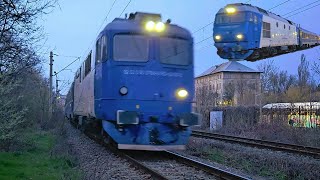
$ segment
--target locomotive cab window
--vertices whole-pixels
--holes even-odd
[[[192,46],[190,42],[186,40],[174,38],[166,38],[164,37],[160,39],[160,62],[164,64],[179,65],[189,65],[191,62],[191,55],[190,51],[191,46]]]
[[[241,12],[243,13],[238,13],[234,15],[230,16],[231,15],[225,14],[224,13],[218,14],[216,15],[215,24],[219,24],[234,23],[240,23],[245,22],[246,18],[246,13]]]
[[[96,50],[95,63],[97,64],[106,60],[107,56],[107,38],[106,36],[102,36],[96,43]]]
[[[120,61],[139,62],[146,62],[148,61],[149,51],[149,41],[148,37],[140,35],[130,35],[124,34],[122,35],[118,35],[114,36],[113,49],[113,57],[115,61]]]

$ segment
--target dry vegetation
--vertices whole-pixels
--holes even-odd
[[[256,180],[258,175],[262,179],[320,179],[320,171],[318,171],[320,164],[320,160],[301,156],[288,154],[280,152],[253,148],[212,140],[197,138],[192,138],[188,146],[187,151],[189,155],[195,156],[220,164],[237,169],[243,172],[251,175]]]

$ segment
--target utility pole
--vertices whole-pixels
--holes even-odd
[[[49,63],[50,67],[49,82],[49,120],[51,120],[52,114],[52,101],[53,103],[52,98],[52,75],[53,77],[52,73],[53,67],[52,69],[53,63],[53,53],[51,50],[50,55],[50,65]]]

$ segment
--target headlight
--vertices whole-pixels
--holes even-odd
[[[240,40],[243,39],[243,35],[242,34],[238,34],[237,33],[236,38]]]
[[[155,26],[155,22],[152,21],[148,21],[145,26],[146,30],[148,31],[152,31],[153,30]]]
[[[188,91],[184,89],[180,88],[182,89],[178,89],[176,92],[176,97],[179,99],[185,99],[188,95]]]
[[[165,24],[162,22],[158,22],[156,25],[156,30],[157,32],[161,32],[164,31],[165,28]]]
[[[220,40],[221,38],[221,36],[220,35],[216,35],[215,38],[216,40]]]
[[[226,7],[226,12],[229,14],[235,13],[236,12],[236,8],[232,7],[228,7],[227,9]]]
[[[122,87],[121,87],[119,91],[121,95],[126,95],[128,92],[128,88],[124,86]]]

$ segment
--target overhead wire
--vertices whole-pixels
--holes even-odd
[[[269,10],[269,11],[278,7],[282,5],[287,3],[288,2],[292,0],[287,0],[283,2],[267,10]]]
[[[313,8],[319,6],[320,4],[316,4],[318,5],[315,5],[311,7],[298,12],[289,16],[284,17],[287,18],[288,18],[301,13]]]
[[[96,38],[99,34],[101,27],[103,27],[103,26],[105,22],[108,18],[108,17],[114,6],[117,1],[118,0],[114,0],[114,1],[111,6],[107,14],[101,23],[100,27],[99,28],[95,34],[95,36]],[[91,48],[95,41],[95,39],[93,39],[91,43],[90,44],[90,45],[81,57],[85,55],[90,48]]]
[[[306,5],[296,9],[287,13],[282,15],[282,17],[286,17],[285,16],[300,10],[304,8],[309,6],[318,2],[320,2],[320,0],[316,0],[318,1],[315,1]],[[287,17],[290,17],[294,15],[299,14],[298,13],[294,14]],[[309,9],[311,9],[310,7]]]
[[[107,14],[103,20],[97,32],[95,33],[98,34],[105,21],[107,20],[110,13],[114,6],[117,1],[118,0],[114,0],[108,12],[107,13]],[[81,57],[73,56],[68,56],[57,54],[54,55],[65,57],[76,57],[76,59],[69,64],[58,72],[57,74],[64,70],[68,67],[74,63],[78,60],[80,60]],[[91,44],[88,49],[91,47],[94,41],[94,39]],[[131,3],[131,0],[130,1]]]
[[[66,66],[62,69],[55,74],[58,74],[64,70],[77,61],[80,60],[80,57],[77,57],[77,58]]]
[[[129,1],[119,16],[120,18],[121,16],[126,9],[128,7],[132,0],[129,0]]]

